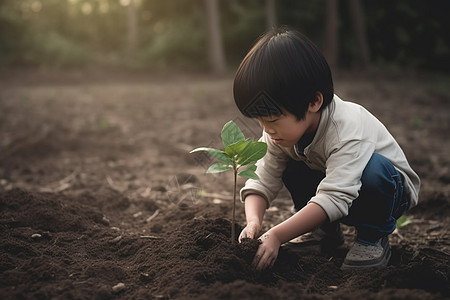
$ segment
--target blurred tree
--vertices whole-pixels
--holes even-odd
[[[266,7],[267,21],[267,25],[268,29],[271,29],[277,27],[277,22],[276,11],[275,0],[266,0]]]
[[[372,52],[372,60],[382,66],[403,67],[437,70],[445,72],[450,71],[450,36],[448,32],[450,25],[449,10],[450,12],[450,1],[446,0],[422,1],[418,0],[402,1],[395,1],[382,0],[378,1],[365,1],[365,9],[371,12],[367,19],[367,28],[370,45]]]
[[[355,37],[356,35],[358,53],[360,58],[360,63],[361,67],[365,69],[369,67],[370,60],[369,55],[369,46],[367,41],[365,25],[364,21],[363,10],[361,9],[361,5],[360,0],[349,0],[349,6]]]
[[[165,68],[169,67],[197,69],[213,68],[212,59],[208,54],[210,47],[204,47],[218,35],[216,56],[224,58],[222,62],[216,59],[216,69],[226,69],[226,62],[235,67],[258,37],[273,23],[287,25],[304,33],[324,51],[331,65],[347,68],[370,64],[377,66],[439,70],[446,72],[450,71],[450,37],[448,33],[450,4],[448,0],[423,1],[419,0],[383,0],[373,1],[350,0],[346,1],[330,0],[305,1],[291,0],[276,1],[272,0],[230,0],[224,1],[212,0],[211,4],[203,0],[10,0],[0,2],[0,67],[28,66],[51,67],[76,67],[90,64],[114,66],[127,65],[125,58],[134,57],[133,67],[146,68]],[[205,9],[215,3],[217,18],[208,18]]]
[[[338,13],[337,4],[338,0],[326,0],[325,11],[326,9],[325,35],[325,39],[324,54],[329,64],[331,69],[335,69],[338,64],[338,53],[339,55],[338,46],[338,35],[339,37],[338,28]]]
[[[220,16],[218,8],[218,0],[204,0],[205,6],[207,24],[208,40],[208,51],[210,64],[213,72],[217,74],[221,74],[225,73],[226,67],[222,38],[222,35],[220,25]]]
[[[127,57],[128,62],[132,61],[135,57],[137,48],[138,38],[138,24],[136,7],[135,2],[134,0],[130,0],[129,4],[128,5],[128,36]]]
[[[267,17],[265,5],[261,5],[261,0],[249,0],[245,1],[239,0],[220,1],[221,20],[223,31],[225,52],[227,57],[227,61],[234,66],[240,63],[240,62],[256,39],[267,29]]]
[[[21,55],[28,46],[25,36],[29,25],[27,21],[23,19],[19,8],[21,4],[14,2],[7,3],[3,2],[0,7],[0,66],[5,66],[18,64],[22,63]]]
[[[208,50],[206,46],[207,42],[207,29],[204,0],[147,0],[142,2],[140,9],[142,15],[140,27],[143,29],[140,36],[140,41],[138,55],[139,68],[178,68],[202,70],[208,68]]]

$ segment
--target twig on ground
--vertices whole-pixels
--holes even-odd
[[[65,190],[69,188],[73,185],[72,182],[76,175],[75,171],[70,174],[64,178],[56,182],[50,184],[45,187],[38,189],[42,192],[50,192],[57,193]],[[51,187],[54,186],[56,187]]]
[[[160,212],[158,208],[151,216],[146,219],[147,224],[148,223],[152,221],[159,213]]]
[[[116,184],[114,182],[110,176],[107,176],[106,179],[108,183],[112,189],[121,193],[125,191],[126,188],[120,187]]]
[[[404,239],[403,235],[400,234],[397,228],[396,228],[393,233],[394,235],[399,236],[397,237],[401,240],[405,240]]]
[[[151,239],[162,239],[161,237],[150,235],[142,235],[144,236],[140,236],[140,238]]]
[[[216,193],[209,193],[205,192],[201,194],[202,197],[213,198],[215,198],[223,200],[233,200],[233,196],[232,195],[228,195]]]

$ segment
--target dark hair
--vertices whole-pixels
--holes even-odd
[[[328,64],[319,49],[307,37],[296,31],[285,28],[268,32],[259,39],[242,61],[235,75],[233,90],[235,102],[241,112],[248,117],[256,117],[282,114],[282,108],[297,116],[299,120],[304,118],[310,104],[314,99],[316,92],[321,92],[323,96],[323,103],[321,110],[330,103],[333,97],[333,84],[331,72]]]

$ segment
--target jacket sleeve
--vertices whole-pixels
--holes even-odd
[[[326,212],[330,221],[332,222],[348,215],[348,211],[354,199],[358,198],[361,185],[361,177],[365,167],[374,152],[375,146],[372,142],[357,140],[349,140],[336,145],[330,151],[329,157],[326,163],[326,175],[319,185],[315,196],[309,201],[320,205]]]
[[[258,180],[250,179],[246,181],[245,186],[240,190],[241,201],[244,202],[247,195],[252,194],[257,194],[263,197],[267,202],[267,209],[271,203],[283,186],[282,178],[282,174],[285,169],[289,156],[279,146],[274,144],[268,136],[264,132],[260,140],[268,144],[268,149],[267,154],[256,163],[257,168],[256,173],[259,178]]]

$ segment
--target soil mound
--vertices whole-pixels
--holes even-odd
[[[227,219],[198,217],[182,222],[176,220],[166,228],[173,228],[154,235],[127,234],[115,227],[109,226],[108,220],[94,207],[80,203],[78,199],[65,196],[14,189],[0,194],[0,232],[2,257],[0,263],[0,293],[3,299],[30,298],[83,298],[108,299],[112,297],[140,299],[154,297],[168,299],[196,298],[203,299],[253,299],[258,296],[264,299],[297,297],[301,295],[307,299],[319,299],[333,292],[333,296],[346,298],[352,290],[350,299],[354,299],[356,289],[360,297],[367,297],[377,292],[378,297],[414,298],[418,299],[450,297],[448,255],[430,248],[419,249],[414,252],[406,247],[393,246],[393,257],[388,268],[367,273],[343,272],[339,269],[344,253],[334,257],[314,252],[305,252],[295,247],[281,247],[277,262],[272,270],[257,273],[250,264],[259,244],[257,240],[247,240],[242,243],[231,244],[231,224]]]
[[[13,189],[2,194],[0,199],[1,221],[2,225],[13,227],[30,227],[36,230],[55,232],[64,232],[68,231],[79,232],[85,231],[99,224],[108,225],[108,221],[102,214],[91,207],[86,206],[64,198],[64,196],[55,194],[40,194],[27,192],[19,189]]]

